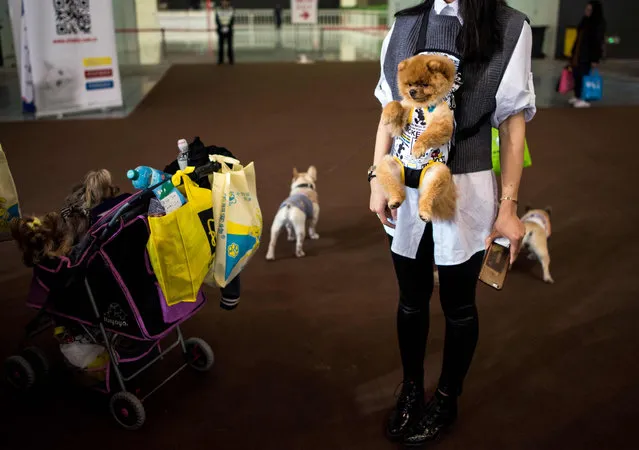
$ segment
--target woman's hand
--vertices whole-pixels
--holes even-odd
[[[396,210],[391,211],[387,206],[388,200],[386,194],[376,178],[372,178],[370,182],[371,189],[370,202],[370,208],[371,212],[376,213],[379,219],[382,224],[392,228],[396,228],[393,224],[389,222],[389,219],[396,219]]]
[[[500,207],[498,215],[493,227],[493,229],[485,244],[487,250],[494,240],[501,237],[508,239],[510,243],[510,265],[512,266],[519,253],[525,233],[525,228],[522,222],[517,215],[517,211],[516,204],[509,200],[504,200]]]

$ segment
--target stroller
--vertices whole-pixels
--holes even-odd
[[[134,430],[142,427],[146,416],[142,401],[187,367],[203,373],[208,371],[214,364],[214,352],[205,341],[196,337],[184,339],[179,325],[200,311],[206,301],[204,294],[200,291],[195,302],[185,302],[168,306],[150,264],[146,246],[150,234],[147,215],[149,204],[154,195],[152,186],[129,197],[108,212],[93,224],[69,257],[60,257],[35,267],[27,304],[40,312],[26,327],[25,341],[52,327],[58,330],[62,327],[89,339],[91,346],[104,348],[102,363],[82,371],[90,373],[94,388],[111,395],[109,405],[112,416],[125,429]],[[45,379],[49,367],[46,357],[37,347],[27,347],[18,355],[9,357],[5,362],[6,376],[11,385],[21,391],[28,391]],[[184,364],[141,398],[126,388],[127,384],[178,346],[184,356]],[[219,164],[212,162],[196,168],[189,176],[196,182],[219,170]],[[172,333],[176,333],[176,339],[166,348],[161,348],[160,341]]]

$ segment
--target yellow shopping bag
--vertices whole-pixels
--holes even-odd
[[[258,249],[261,237],[263,224],[261,212],[256,193],[256,183],[254,166],[252,162],[244,167],[235,159],[218,155],[211,155],[210,160],[219,162],[222,167],[220,171],[210,176],[212,189],[214,217],[216,228],[216,239],[217,249],[212,270],[208,274],[205,282],[224,287],[240,273]],[[233,164],[232,170],[228,164]]]
[[[182,302],[195,302],[204,279],[212,264],[215,253],[215,228],[212,207],[212,190],[201,188],[186,175],[194,169],[190,167],[183,171],[178,171],[171,180],[185,196],[187,203],[166,215],[159,217],[149,217],[150,235],[147,247],[151,264],[169,306]]]
[[[20,213],[18,196],[5,154],[0,145],[0,242],[6,241],[11,239],[10,230],[10,222],[15,218],[20,218]]]

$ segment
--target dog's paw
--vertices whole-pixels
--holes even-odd
[[[431,221],[432,219],[429,214],[420,212],[419,215],[420,219],[425,222],[427,223]]]
[[[416,158],[419,158],[425,155],[429,147],[423,142],[421,141],[416,141],[413,146],[411,150],[412,155]]]
[[[553,278],[549,275],[545,277],[544,278],[544,282],[548,283],[549,284],[554,284],[554,282]]]
[[[301,258],[306,256],[304,251],[301,249],[297,250],[296,249],[295,255],[297,258]]]
[[[266,257],[264,258],[268,261],[274,261],[275,259],[275,258],[274,254],[270,253],[267,253]]]
[[[387,206],[388,204],[389,209],[396,209],[400,207],[404,200],[404,198],[402,197],[391,197],[388,201]]]
[[[320,237],[320,235],[316,233],[309,233],[309,238],[312,240],[318,240]]]

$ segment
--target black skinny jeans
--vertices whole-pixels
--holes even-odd
[[[581,63],[577,66],[573,66],[572,71],[574,82],[574,92],[576,98],[581,99],[582,97],[583,82],[583,78],[589,74],[592,66],[588,63]]]
[[[469,260],[459,265],[438,267],[440,284],[440,299],[446,322],[443,364],[438,388],[447,395],[457,396],[461,394],[463,381],[471,364],[478,338],[478,315],[475,303],[476,287],[484,252],[477,253]],[[400,351],[404,374],[404,381],[413,381],[422,386],[424,377],[424,362],[429,326],[429,306],[434,284],[432,267],[434,246],[432,235],[432,226],[429,222],[426,228],[415,259],[406,258],[391,252],[400,292],[400,297],[397,318],[397,328]],[[392,245],[392,237],[388,237]]]

